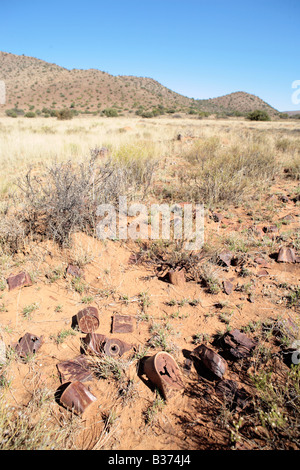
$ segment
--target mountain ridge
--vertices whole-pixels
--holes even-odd
[[[256,109],[266,110],[270,115],[277,115],[278,111],[260,98],[254,95],[241,91],[231,93],[220,97],[205,99],[194,99],[180,94],[168,88],[152,78],[127,75],[113,75],[95,68],[87,69],[68,69],[59,65],[29,56],[12,54],[0,51],[0,80],[4,81],[6,86],[6,103],[0,107],[1,111],[12,108],[17,108],[26,110],[69,108],[73,108],[80,112],[97,114],[105,108],[115,108],[120,113],[134,113],[141,109],[145,111],[158,107],[166,109],[171,112],[184,112],[192,114],[197,112],[245,114]]]

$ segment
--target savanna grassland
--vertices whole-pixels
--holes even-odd
[[[162,116],[157,118],[79,116],[69,120],[51,118],[0,117],[0,361],[0,449],[35,449],[193,450],[202,449],[299,449],[300,421],[300,370],[294,355],[299,337],[300,278],[299,190],[300,170],[300,130],[298,120],[287,119],[253,122],[243,118],[225,119]],[[101,203],[118,204],[119,195],[126,195],[129,201],[167,204],[176,209],[186,203],[204,203],[204,246],[199,250],[187,251],[179,240],[142,240],[98,239],[96,235],[96,206]],[[121,340],[132,347],[120,357],[84,354],[92,375],[83,383],[96,399],[83,414],[77,414],[61,404],[59,391],[64,383],[57,367],[62,361],[73,360],[81,354],[83,333],[73,322],[74,316],[88,305],[99,310],[99,326],[96,333]],[[143,373],[143,360],[165,350],[177,361],[184,386],[166,399]],[[202,344],[226,360],[225,373],[217,377],[202,360],[195,360],[195,349]],[[234,330],[242,331],[255,346],[239,356],[230,354],[224,340]],[[15,344],[28,332],[42,339],[41,347],[33,354],[20,357]],[[112,332],[112,317],[116,314],[127,315],[133,320],[133,330],[117,334]],[[21,272],[29,273],[31,284],[9,291],[7,278]],[[184,272],[184,282],[173,284],[168,276],[170,270]],[[286,248],[293,258],[280,260],[277,253]],[[79,270],[75,276],[66,269],[71,265]]]

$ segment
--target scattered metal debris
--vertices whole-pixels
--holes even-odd
[[[90,333],[95,331],[99,326],[99,319],[98,310],[94,307],[90,306],[82,310],[77,313],[77,322],[80,330],[85,333]]]
[[[23,287],[30,286],[32,285],[32,281],[30,276],[27,272],[23,272],[16,275],[12,275],[7,278],[7,281],[8,287],[10,291],[19,287]]]
[[[75,381],[70,383],[61,395],[60,400],[61,404],[65,406],[68,409],[73,411],[77,414],[82,414],[91,404],[98,399],[79,381]]]
[[[148,378],[160,391],[163,395],[166,400],[172,390],[178,390],[183,389],[184,385],[179,367],[173,357],[167,352],[161,351],[153,356],[146,359],[143,364],[143,372]]]

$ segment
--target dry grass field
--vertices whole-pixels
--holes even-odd
[[[160,117],[151,119],[86,117],[81,116],[62,122],[54,118],[0,118],[0,363],[0,448],[4,450],[23,449],[157,450],[300,449],[300,375],[297,345],[300,338],[300,235],[299,231],[300,129],[297,120],[276,120],[265,122],[251,122],[244,119],[205,119]],[[118,203],[118,196],[125,196],[130,200],[146,204],[159,203],[182,207],[184,203],[204,203],[204,247],[190,253],[177,240],[99,240],[95,235],[95,206],[100,203]],[[89,306],[98,308],[100,325],[94,332],[125,343],[131,347],[119,357],[104,353],[90,355],[82,345],[86,335],[74,321],[78,312]],[[82,414],[63,405],[60,392],[74,377],[63,378],[58,366],[65,361],[75,361],[80,354],[85,358],[84,372],[91,372],[82,382],[95,399]],[[177,363],[183,386],[165,397],[143,370],[146,361],[160,351],[168,352]],[[229,349],[226,339],[238,329],[256,346],[234,355],[236,344]],[[41,347],[31,354],[19,355],[17,345],[27,332],[41,339]],[[200,344],[213,351],[226,365],[222,374],[212,371],[213,360],[205,361],[198,353]],[[112,326],[113,315],[126,315],[132,322],[132,329],[114,333]],[[23,272],[30,276],[30,285],[9,289],[8,278]],[[184,271],[184,281],[178,284],[170,281],[169,270]],[[291,258],[281,260],[277,255],[287,248]],[[67,270],[70,265],[79,270],[75,276]]]

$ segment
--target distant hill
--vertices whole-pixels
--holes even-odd
[[[157,107],[171,113],[184,112],[191,113],[201,111],[212,113],[245,113],[258,109],[267,110],[270,115],[275,115],[279,112],[256,96],[243,92],[236,92],[220,97],[202,100],[196,100],[177,93],[167,88],[151,78],[131,76],[114,76],[96,69],[74,69],[70,70],[42,60],[22,55],[16,55],[0,51],[0,80],[5,81],[6,89],[6,104],[0,107],[3,113],[6,109],[15,108],[34,111],[48,109],[72,108],[79,112],[98,114],[106,108],[115,108],[118,112],[123,114],[141,112],[149,112]]]
[[[300,115],[300,110],[296,111],[298,110],[294,111],[285,111],[282,113],[287,114],[290,116],[296,115]]]

